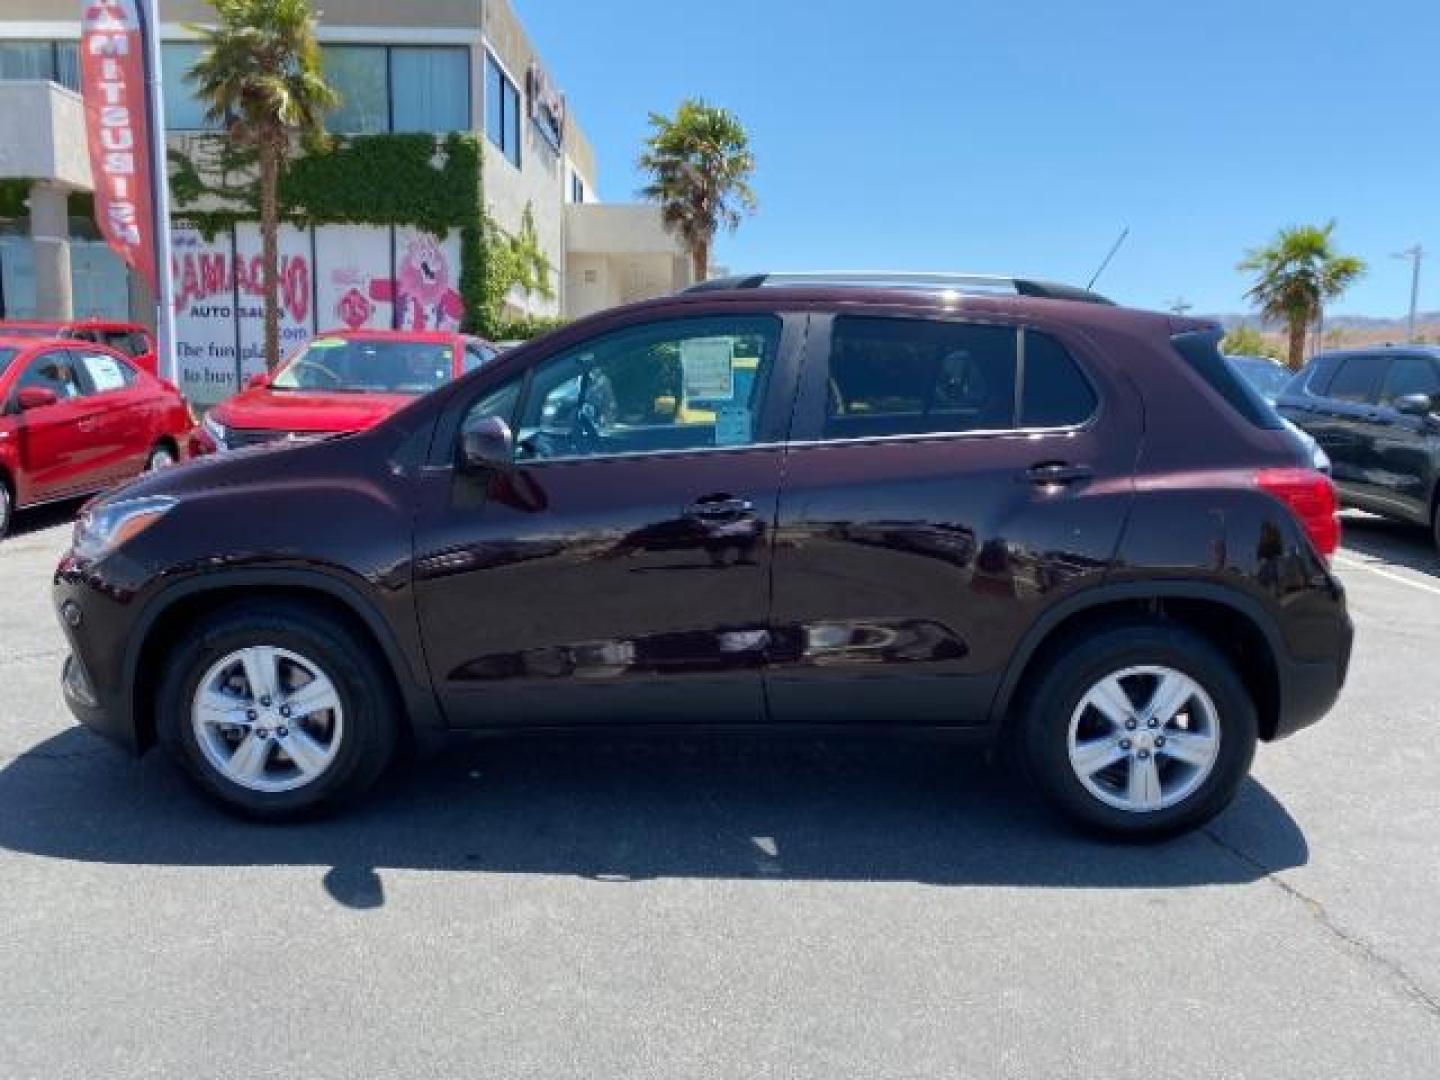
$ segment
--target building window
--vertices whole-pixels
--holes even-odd
[[[326,125],[333,133],[366,134],[386,132],[446,132],[470,129],[469,50],[463,46],[326,45],[322,47],[325,78],[341,99],[340,105],[327,116]]]
[[[493,57],[487,51],[486,58],[485,105],[486,111],[486,133],[489,139],[517,169],[521,165],[520,132],[520,96],[517,88]]]
[[[444,132],[469,130],[470,124],[469,50],[464,47],[395,47],[390,50],[393,111],[393,130],[400,132]]]
[[[203,46],[197,42],[165,42],[161,44],[162,87],[166,129],[176,131],[216,130],[220,125],[208,123],[205,116],[206,106],[197,98],[195,88],[186,76],[201,56]]]
[[[48,41],[12,41],[0,42],[0,81],[48,80],[78,92],[80,88],[78,53],[78,43],[71,41]]]
[[[325,79],[340,98],[340,104],[326,117],[326,126],[332,131],[349,134],[370,134],[387,132],[390,128],[389,83],[387,49],[382,46],[345,46],[323,46],[322,54]]]
[[[571,175],[571,181],[570,202],[580,204],[585,202],[585,185],[582,177],[576,172],[572,170]]]

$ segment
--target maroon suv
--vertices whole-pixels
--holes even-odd
[[[82,722],[140,752],[162,740],[208,793],[251,816],[284,817],[332,805],[365,789],[385,768],[399,739],[445,729],[496,732],[629,728],[899,732],[970,738],[1014,750],[1049,801],[1076,820],[1114,832],[1159,835],[1194,826],[1223,809],[1246,774],[1256,745],[1314,723],[1333,703],[1345,678],[1352,635],[1342,590],[1326,562],[1339,541],[1332,487],[1270,407],[1229,370],[1212,323],[1123,309],[1081,290],[1014,279],[768,276],[713,282],[682,295],[609,311],[519,348],[360,434],[295,448],[250,450],[143,479],[89,506],[57,574],[54,598],[74,652],[64,669],[65,696]]]

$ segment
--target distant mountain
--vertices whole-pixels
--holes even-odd
[[[1323,348],[1330,349],[1390,343],[1405,342],[1407,334],[1407,319],[1349,315],[1328,317],[1324,325]],[[1227,331],[1243,324],[1260,329],[1266,338],[1274,344],[1283,347],[1285,336],[1284,328],[1262,324],[1255,314],[1231,314],[1200,316],[1217,320]],[[1420,342],[1433,344],[1440,343],[1440,311],[1417,313],[1416,337]]]
[[[1327,330],[1336,327],[1360,331],[1366,334],[1388,334],[1397,335],[1396,340],[1403,338],[1407,324],[1407,317],[1385,317],[1346,315],[1326,317],[1325,324]],[[1266,331],[1281,331],[1281,326],[1262,324],[1254,313],[1242,314],[1224,314],[1207,314],[1199,317],[1218,320],[1227,330],[1239,325],[1250,325]],[[1417,313],[1417,326],[1434,328],[1440,325],[1440,310]]]

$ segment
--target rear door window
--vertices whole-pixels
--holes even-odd
[[[1338,401],[1357,403],[1369,403],[1375,401],[1381,378],[1388,361],[1386,357],[1364,354],[1346,357],[1337,370],[1324,395]]]
[[[136,377],[134,370],[130,365],[120,358],[100,353],[80,353],[80,363],[95,393],[103,393],[124,389],[134,384]]]
[[[1098,401],[1095,392],[1072,356],[1055,338],[1043,333],[1026,331],[1022,377],[1023,383],[1020,424],[1021,428],[1049,428],[1075,426],[1087,421],[1096,412]]]
[[[826,440],[1013,429],[1016,419],[1017,331],[1010,327],[906,319],[841,317],[834,322],[824,432]]]

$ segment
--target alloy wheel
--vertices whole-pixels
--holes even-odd
[[[1068,730],[1068,753],[1072,771],[1089,793],[1105,804],[1132,813],[1150,813],[1171,807],[1192,795],[1212,773],[1219,755],[1222,722],[1212,699],[1197,681],[1176,669],[1155,665],[1129,667],[1101,678],[1084,694],[1072,713]]]
[[[168,449],[164,447],[158,447],[151,452],[147,464],[147,470],[153,472],[173,466],[177,462],[174,454]]]
[[[211,666],[200,680],[192,699],[191,720],[195,740],[208,763],[227,780],[249,790],[270,793],[295,790],[317,781],[334,762],[344,736],[344,709],[335,684],[316,662],[288,649],[259,645],[234,650]]]

